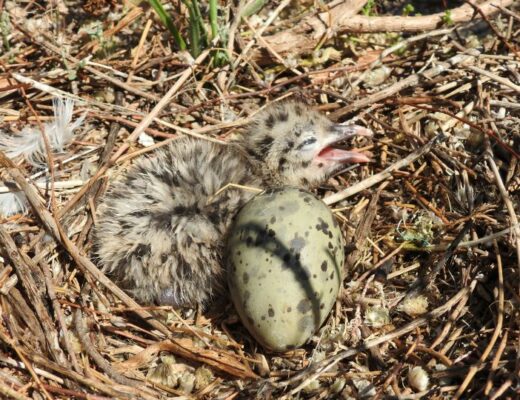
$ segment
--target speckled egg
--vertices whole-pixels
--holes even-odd
[[[312,194],[301,189],[287,187],[266,191],[256,196],[244,206],[236,216],[228,236],[226,252],[228,281],[232,300],[241,319],[251,334],[264,346],[272,350],[284,351],[303,345],[323,323],[335,302],[340,285],[344,260],[343,239],[338,225],[329,208]]]

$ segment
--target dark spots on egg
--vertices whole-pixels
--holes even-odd
[[[307,269],[303,268],[297,272],[297,279],[299,279],[301,281],[306,281],[310,280],[310,273]]]
[[[268,240],[267,235],[265,231],[261,231],[256,238],[255,242],[254,240],[254,245],[257,247],[262,247],[267,240]]]
[[[304,238],[299,236],[296,232],[294,238],[290,241],[289,245],[291,251],[295,252],[303,250],[307,244]]]
[[[331,281],[334,277],[334,270],[329,277],[330,280],[331,278]]]
[[[331,215],[322,212],[313,195],[306,190],[286,188],[268,197],[264,194],[260,195],[264,199],[250,210],[249,219],[243,219],[240,213],[235,220],[235,229],[230,244],[236,240],[240,243],[242,254],[238,257],[236,248],[231,248],[232,259],[238,267],[241,259],[250,264],[252,268],[248,270],[249,280],[245,285],[243,277],[247,267],[240,266],[237,272],[232,272],[233,262],[229,266],[234,286],[230,285],[233,301],[239,300],[237,307],[248,328],[253,328],[252,333],[264,337],[266,346],[277,350],[284,349],[288,342],[282,342],[278,347],[271,342],[271,331],[275,329],[290,330],[289,342],[298,346],[322,324],[327,315],[331,299],[337,291],[339,283],[336,271],[332,274],[333,266],[342,261],[333,252],[341,241],[338,237],[339,229],[333,229],[333,224],[338,225]],[[254,311],[251,311],[256,292],[263,295],[266,301],[264,305],[256,304]],[[251,292],[246,307],[243,303],[246,289]],[[252,326],[245,317],[249,313],[255,321]],[[293,135],[291,139],[298,145],[297,139]],[[260,279],[262,273],[267,277]],[[237,233],[242,233],[239,239]],[[258,322],[261,327],[257,329]]]
[[[250,291],[246,290],[244,293],[243,298],[244,296],[244,302],[246,302],[250,299],[251,295]]]
[[[308,299],[304,299],[300,301],[297,306],[297,310],[301,313],[304,314],[310,311],[312,306],[312,304],[310,300]]]
[[[244,284],[247,284],[249,281],[249,274],[246,272],[244,272],[243,275],[243,280]]]
[[[326,260],[322,262],[321,266],[321,270],[325,272],[326,270],[327,272],[328,264]]]
[[[161,256],[161,261],[162,263],[166,263],[166,262],[168,259],[168,254],[164,253]]]
[[[331,251],[334,247],[333,244],[330,242],[328,242],[328,247]]]
[[[319,222],[320,223],[316,225],[316,229],[319,231],[323,232],[325,235],[329,235],[329,231],[330,232],[328,223],[325,222],[322,218],[318,218]]]

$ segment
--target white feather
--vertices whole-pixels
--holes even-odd
[[[24,193],[20,191],[15,192],[1,193],[0,196],[0,216],[5,217],[17,214],[25,214],[28,209],[28,202]]]
[[[4,152],[9,158],[14,158],[20,156],[24,156],[29,163],[36,167],[43,167],[46,163],[46,155],[45,144],[39,126],[26,126],[19,135],[9,135],[0,131],[0,150]],[[74,101],[70,99],[53,98],[53,104],[54,114],[55,116],[54,121],[44,124],[45,132],[49,142],[52,152],[62,152],[69,143],[73,137],[74,131],[84,122],[85,114],[72,123]]]

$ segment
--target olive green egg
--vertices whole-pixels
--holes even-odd
[[[343,238],[338,224],[329,208],[312,194],[304,190],[290,187],[267,190],[256,196],[245,205],[236,216],[229,232],[226,247],[227,277],[232,301],[243,323],[254,338],[265,347],[277,351],[285,351],[301,346],[320,328],[335,303],[341,282],[344,259]]]

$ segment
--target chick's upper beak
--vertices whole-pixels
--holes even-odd
[[[369,137],[373,135],[373,133],[370,129],[350,123],[334,124],[330,130],[331,135],[327,141],[326,145],[319,154],[319,158],[323,160],[344,163],[352,163],[367,162],[371,161],[369,157],[362,153],[355,150],[345,150],[332,147],[338,143],[354,136],[362,136]]]
[[[356,136],[362,136],[369,137],[373,136],[373,132],[368,128],[346,122],[348,123],[344,123],[338,124],[333,125],[332,129],[337,135],[342,137],[338,140],[344,140],[351,137]]]

